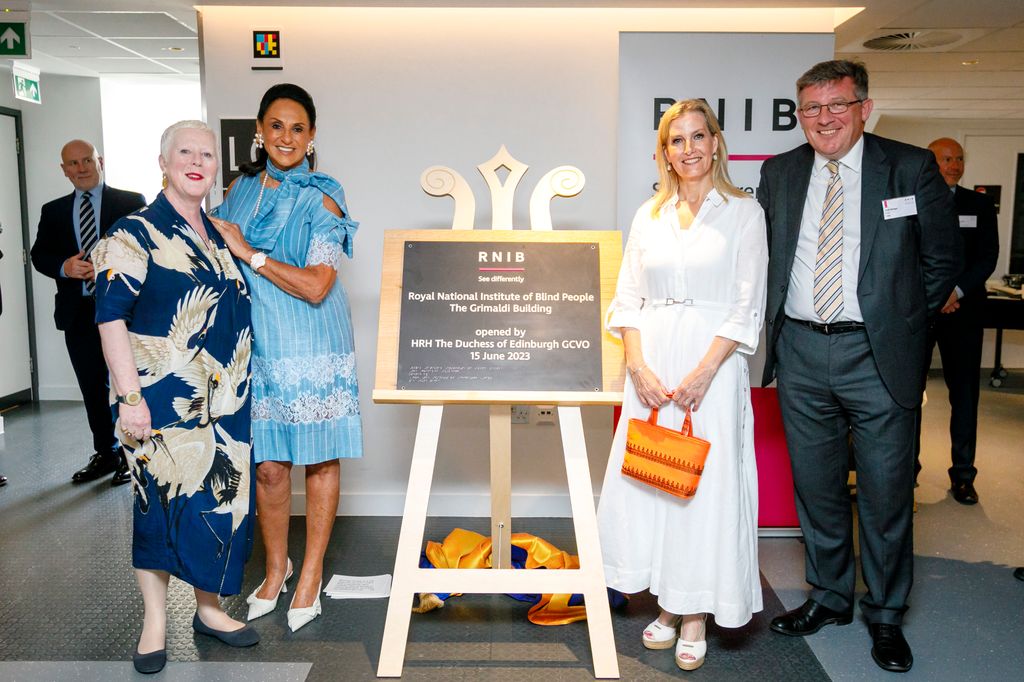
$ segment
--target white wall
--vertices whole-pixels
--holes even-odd
[[[202,119],[202,106],[199,80],[193,77],[147,75],[141,76],[105,77],[101,79],[101,95],[103,106],[103,127],[105,147],[106,181],[112,186],[141,192],[151,202],[160,190],[162,174],[158,165],[159,143],[163,131],[170,125],[183,119]]]
[[[343,265],[341,279],[352,297],[366,440],[365,458],[343,463],[341,514],[401,514],[416,423],[416,407],[372,404],[383,230],[441,228],[451,225],[451,200],[431,198],[419,188],[419,175],[428,165],[448,165],[464,175],[477,194],[477,226],[490,226],[490,204],[475,166],[489,159],[503,142],[514,156],[532,167],[521,184],[529,189],[548,170],[563,163],[577,165],[587,176],[587,186],[578,198],[553,202],[553,224],[560,229],[615,229],[619,31],[751,31],[755,32],[832,31],[832,11],[684,10],[296,8],[291,9],[202,7],[201,14],[205,109],[212,126],[221,118],[254,117],[261,94],[272,83],[291,80],[309,89],[318,106],[317,142],[323,170],[334,174],[346,187],[353,217],[363,222],[355,242],[355,259]],[[445,409],[431,514],[489,515],[487,409],[480,406]],[[513,427],[514,514],[519,515],[561,515],[569,512],[557,426],[533,426]],[[584,409],[584,421],[594,483],[602,481],[612,430],[611,408]],[[281,29],[284,72],[251,72],[251,31],[256,28]],[[528,225],[528,189],[516,201],[515,218],[520,225]],[[668,55],[684,66],[687,55]],[[296,473],[295,491],[303,487]]]
[[[997,279],[1008,272],[1017,155],[1024,152],[1024,120],[1002,120],[980,121],[976,119],[950,119],[944,120],[883,117],[879,120],[874,133],[924,147],[939,137],[948,137],[958,140],[965,150],[965,171],[961,184],[969,188],[976,184],[997,184],[1003,187],[1000,212],[998,216],[1000,253],[993,277]],[[1024,367],[1024,331],[1007,330],[1003,336],[1002,364],[1006,367],[1015,368]],[[982,367],[992,367],[994,362],[995,330],[986,330],[982,362]],[[933,356],[933,367],[942,366],[937,348]]]
[[[24,135],[29,227],[29,248],[34,243],[42,204],[72,191],[72,186],[60,170],[60,149],[66,141],[76,138],[90,140],[102,150],[99,79],[43,74],[41,78],[42,105],[19,102],[4,105],[21,109]],[[33,288],[37,360],[40,398],[46,400],[82,400],[68,356],[62,333],[57,331],[53,322],[55,282],[33,270]]]

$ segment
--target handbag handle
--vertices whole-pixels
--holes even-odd
[[[685,417],[680,432],[687,437],[692,436],[692,430],[691,409],[687,406]],[[658,425],[658,408],[651,408],[651,412],[647,421],[652,425]]]

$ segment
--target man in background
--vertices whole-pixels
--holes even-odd
[[[95,452],[86,465],[71,477],[74,484],[91,481],[113,472],[112,486],[130,482],[130,475],[114,435],[113,414],[108,402],[108,372],[103,356],[95,319],[94,276],[91,253],[97,242],[118,219],[144,206],[145,202],[143,195],[106,186],[102,180],[103,161],[92,144],[82,140],[71,140],[61,150],[61,168],[73,186],[74,192],[44,204],[42,208],[36,240],[31,251],[33,266],[42,274],[55,280],[57,284],[54,319],[57,329],[64,332],[66,346],[84,401]]]
[[[941,174],[954,197],[955,210],[964,247],[964,268],[943,306],[929,337],[928,361],[937,342],[942,363],[943,376],[949,393],[951,453],[952,464],[948,471],[953,498],[960,504],[973,505],[980,499],[973,483],[977,474],[975,462],[983,337],[982,312],[986,295],[985,282],[995,269],[999,250],[997,220],[994,206],[989,197],[958,185],[964,171],[964,151],[959,143],[949,138],[939,138],[927,147],[934,153]],[[919,419],[916,472],[920,472],[920,423]]]

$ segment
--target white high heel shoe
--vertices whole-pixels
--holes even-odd
[[[322,613],[320,594],[322,587],[322,580],[318,587],[316,599],[312,605],[308,607],[294,608],[290,607],[287,613],[288,626],[293,633],[309,623]],[[294,603],[294,595],[291,602]]]
[[[280,594],[288,592],[286,583],[292,577],[293,571],[293,564],[288,557],[286,574],[279,591],[272,599],[264,599],[256,597],[266,581],[264,580],[257,588],[254,592],[247,597],[246,601],[249,606],[247,617],[248,622],[268,614],[275,610]]]
[[[698,669],[704,664],[707,650],[706,633],[706,621],[707,615],[705,612],[702,616],[700,640],[692,641],[684,640],[681,635],[676,643],[675,654],[675,660],[678,667],[683,670],[690,671]]]

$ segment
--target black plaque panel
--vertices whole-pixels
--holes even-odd
[[[601,317],[599,251],[597,243],[433,242],[406,241],[403,246],[404,260],[397,384],[403,390],[479,390],[598,391],[601,387]]]

